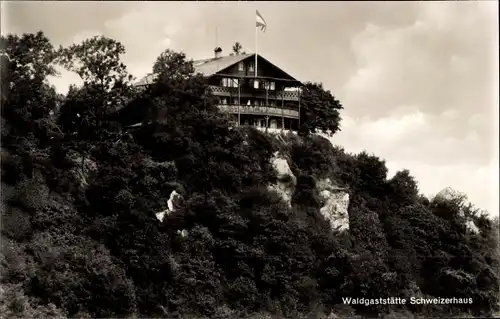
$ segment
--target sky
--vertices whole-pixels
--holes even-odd
[[[258,53],[301,81],[322,82],[343,105],[341,131],[332,137],[332,142],[354,153],[365,150],[386,160],[390,176],[400,169],[409,169],[418,182],[421,192],[426,195],[434,195],[448,186],[467,194],[470,201],[494,216],[499,214],[499,179],[498,4],[494,1],[407,2],[246,2],[78,2],[20,1],[2,3],[2,33],[44,32],[56,46],[76,43],[95,35],[103,35],[120,41],[128,49],[122,60],[132,74],[139,78],[149,72],[156,57],[167,48],[184,52],[192,59],[211,58],[216,44],[228,54],[234,42],[239,41],[246,52],[255,52],[255,9],[259,10],[267,23],[267,32],[258,34]],[[60,69],[61,75],[50,80],[64,94],[71,83],[82,83],[77,75]]]

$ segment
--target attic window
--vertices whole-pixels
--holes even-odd
[[[253,72],[254,70],[254,64],[252,61],[248,66],[248,71]]]
[[[238,71],[244,71],[244,63],[243,62],[239,62],[238,65]]]

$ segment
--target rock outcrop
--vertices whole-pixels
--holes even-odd
[[[278,152],[276,152],[271,160],[272,164],[274,168],[278,173],[277,181],[276,184],[269,185],[269,189],[277,192],[291,207],[291,199],[293,195],[295,189],[296,183],[296,178],[291,170],[289,166],[286,158],[279,156]]]
[[[465,214],[464,206],[463,205],[467,199],[466,195],[451,188],[447,187],[439,192],[434,198],[434,202],[450,202],[459,205],[459,217],[464,218],[465,220],[465,224],[467,231],[476,234],[480,232],[479,228],[476,226],[472,217]]]
[[[332,229],[340,231],[349,230],[349,217],[348,213],[349,199],[349,194],[347,189],[338,187],[333,184],[329,178],[318,182],[317,185],[320,195],[325,203],[320,210],[321,214],[330,222]]]
[[[156,213],[156,216],[160,222],[163,222],[165,215],[169,215],[170,213],[174,212],[177,206],[176,203],[181,199],[181,195],[174,190],[173,190],[167,202],[167,209],[164,210],[160,212]]]

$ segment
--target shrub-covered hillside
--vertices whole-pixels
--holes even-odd
[[[155,85],[146,91],[137,91],[120,59],[125,47],[111,39],[97,37],[67,48],[55,49],[42,33],[1,37],[2,137],[0,295],[1,318],[104,317],[263,317],[274,314],[281,317],[374,316],[390,318],[462,315],[490,316],[499,310],[499,265],[498,226],[458,195],[427,199],[418,193],[417,183],[406,170],[389,179],[384,161],[369,153],[349,154],[318,135],[310,134],[316,128],[339,128],[338,103],[331,96],[336,111],[327,111],[312,102],[306,112],[310,120],[298,135],[271,136],[251,128],[234,128],[217,108],[203,77],[193,74],[193,67],[183,54],[167,51],[159,57],[153,68],[160,76]],[[348,228],[334,228],[323,211],[327,201],[321,188],[326,182],[349,193]],[[58,95],[46,80],[54,73],[53,64],[59,64],[78,73],[84,81],[83,87],[71,87],[67,95]],[[345,298],[384,298],[388,297],[407,298],[406,305],[383,304],[361,305],[342,303]],[[410,298],[472,298],[472,302],[441,305],[410,304]],[[336,121],[324,123],[313,117],[314,111],[336,115]],[[278,158],[290,169],[288,175],[275,169]],[[310,84],[310,88],[322,91],[321,86]]]

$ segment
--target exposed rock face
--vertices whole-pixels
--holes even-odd
[[[156,214],[157,219],[161,222],[163,222],[163,220],[165,216],[165,215],[169,213],[168,209],[165,210],[157,213]]]
[[[295,189],[296,182],[296,178],[290,168],[286,159],[279,156],[278,152],[276,152],[273,157],[271,161],[274,168],[278,173],[277,183],[269,186],[269,189],[276,191],[291,207],[291,199]]]
[[[169,215],[170,213],[175,211],[176,207],[176,203],[181,199],[181,195],[174,190],[173,190],[167,202],[167,209],[160,212],[156,213],[156,217],[162,222],[163,222],[165,215]]]
[[[349,218],[348,214],[349,194],[346,189],[334,186],[330,179],[318,181],[317,186],[321,196],[325,203],[320,211],[331,224],[332,228],[341,231],[349,229]],[[274,168],[278,173],[277,183],[269,186],[269,189],[276,191],[291,207],[291,199],[295,190],[296,184],[296,178],[290,168],[286,159],[282,157],[276,152],[271,160]]]
[[[349,194],[346,189],[337,187],[328,179],[318,181],[317,186],[320,192],[320,195],[325,202],[324,206],[319,210],[330,223],[333,229],[341,231],[348,230],[349,228],[349,217],[348,212],[349,198]]]
[[[473,220],[469,220],[466,222],[466,226],[467,230],[473,233],[478,234],[480,231],[478,227],[475,224]]]
[[[464,196],[464,195],[457,191],[449,187],[447,187],[439,192],[435,197],[434,199],[438,201],[447,201],[460,200],[460,198]]]
[[[460,205],[459,217],[465,218],[465,224],[467,231],[477,234],[481,231],[479,229],[475,224],[472,218],[468,216],[466,216],[462,205],[464,204],[467,198],[465,194],[459,192],[449,187],[447,187],[439,192],[434,198],[434,201],[439,202],[454,202]]]
[[[439,192],[434,198],[435,203],[436,202],[454,202],[458,204],[462,203],[466,198],[465,194],[463,194],[449,187],[447,187]],[[463,208],[460,208],[459,215],[461,217],[465,217],[464,213]]]
[[[181,230],[183,231],[179,230],[177,231],[177,235],[178,234],[182,237],[187,237],[188,235],[188,231],[185,229]]]

